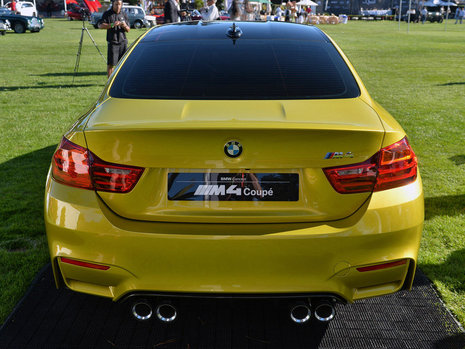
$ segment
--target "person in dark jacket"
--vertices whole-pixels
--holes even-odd
[[[164,11],[164,15],[165,23],[173,23],[180,22],[179,11],[180,10],[178,2],[175,0],[168,0],[165,2]]]
[[[111,75],[118,62],[127,50],[127,41],[126,34],[130,29],[128,17],[126,13],[122,11],[122,0],[113,0],[112,7],[103,14],[102,18],[102,22],[99,26],[100,29],[107,29],[107,34],[108,50],[107,69],[108,77]]]

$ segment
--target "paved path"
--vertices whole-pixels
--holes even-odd
[[[438,298],[427,278],[418,270],[413,291],[361,301],[351,305],[338,306],[336,319],[328,324],[314,323],[298,326],[288,320],[287,310],[278,301],[262,300],[182,300],[180,304],[181,315],[174,324],[166,325],[154,320],[147,323],[137,322],[130,317],[125,306],[113,303],[107,299],[75,293],[68,290],[55,290],[50,266],[42,270],[28,292],[0,330],[0,348],[86,348],[184,348],[188,349],[201,348],[337,348],[434,348],[443,349],[454,348],[465,349],[465,335]]]

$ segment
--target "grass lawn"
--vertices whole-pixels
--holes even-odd
[[[426,197],[426,218],[419,259],[420,267],[435,284],[447,305],[465,325],[465,200],[465,68],[465,25],[455,25],[450,20],[445,31],[444,24],[411,24],[409,34],[405,23],[399,32],[396,22],[351,22],[346,25],[321,26],[344,50],[361,76],[372,96],[394,115],[406,131],[419,159]],[[98,96],[106,80],[106,66],[89,38],[85,34],[79,74],[72,85],[73,72],[81,30],[81,23],[58,19],[46,20],[44,30],[39,33],[9,34],[0,38],[0,130],[0,325],[4,321],[37,273],[49,260],[43,224],[43,195],[45,179],[52,154],[64,131]],[[89,28],[90,32],[106,56],[105,31]],[[130,43],[145,30],[133,30],[128,34]]]

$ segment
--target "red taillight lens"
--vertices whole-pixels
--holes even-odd
[[[417,176],[417,160],[415,155],[406,138],[402,140],[382,149],[368,160],[362,163],[322,169],[336,191],[343,194],[367,192],[384,190],[402,186],[414,182]]]
[[[105,162],[94,155],[92,155],[93,161],[91,169],[92,177],[95,189],[101,191],[106,191],[124,193],[129,192],[136,184],[143,172],[143,168],[130,166],[124,166]]]
[[[407,138],[403,138],[402,140],[382,149],[381,148],[379,162],[377,183],[375,187],[374,191],[379,191],[402,186],[414,182],[417,176],[417,159],[413,151],[408,142]]]
[[[59,147],[53,156],[52,165],[52,174],[54,179],[59,182],[68,185],[81,188],[89,189],[93,189],[92,180],[91,182],[89,167],[90,169],[90,163],[89,154],[86,148],[84,148],[73,143],[63,137]]]
[[[376,184],[377,170],[377,164],[378,154],[377,154],[365,162],[341,167],[325,168],[324,172],[336,191],[340,193],[350,193],[371,192]]]
[[[75,144],[64,138],[53,157],[52,166],[52,174],[54,179],[59,182],[68,185],[85,189],[123,193],[127,193],[133,189],[143,172],[143,168],[131,166],[108,163],[100,159],[85,148]]]

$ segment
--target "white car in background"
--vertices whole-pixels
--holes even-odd
[[[18,13],[24,16],[37,16],[38,12],[34,3],[25,1],[19,1],[21,2],[16,2],[16,13]],[[10,2],[7,2],[4,7],[9,7]]]
[[[6,31],[11,29],[10,24],[11,23],[7,20],[0,19],[0,35],[3,36],[6,34]]]
[[[136,29],[140,29],[140,28],[144,27],[148,28],[156,25],[156,17],[154,16],[147,15],[143,8],[139,6],[134,6],[123,4],[122,10],[127,14],[130,26]],[[95,12],[91,14],[91,18],[90,20],[93,25],[97,30],[102,21],[103,12]]]

